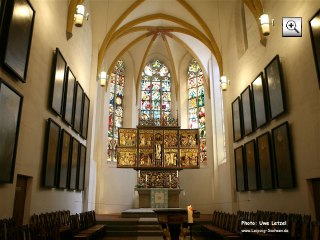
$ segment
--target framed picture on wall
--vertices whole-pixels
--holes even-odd
[[[79,147],[80,143],[74,138],[72,138],[72,142],[71,153],[69,159],[69,180],[68,189],[72,190],[76,190],[77,184],[77,173],[78,165],[79,151]]]
[[[274,175],[273,168],[274,170],[273,162],[273,158],[271,150],[270,140],[270,136],[269,132],[267,132],[257,137],[256,141],[257,147],[257,151],[259,163],[260,183],[261,189],[265,190],[272,189],[273,189],[275,185],[274,182]]]
[[[64,93],[64,86],[66,71],[67,64],[63,56],[58,48],[56,48],[52,69],[52,74],[51,91],[52,89],[51,96],[51,108],[54,112],[60,116],[62,116],[63,109]]]
[[[246,172],[246,168],[244,159],[243,146],[240,146],[234,150],[235,162],[236,183],[236,190],[239,191],[246,191],[247,189]]]
[[[285,102],[284,91],[283,78],[280,61],[279,56],[280,55],[276,55],[266,67],[265,70],[265,75],[266,77],[268,94],[269,106],[270,115],[271,119],[275,119],[278,116],[285,112],[286,108]]]
[[[55,122],[50,118],[48,119],[47,132],[46,141],[45,146],[43,164],[42,177],[42,186],[46,187],[50,187],[52,188],[56,187],[57,183],[56,178],[57,180],[57,163],[59,156],[59,151],[60,137],[61,127]]]
[[[85,139],[87,139],[88,128],[89,114],[90,102],[89,97],[85,94],[84,93],[83,104],[82,118],[81,131],[81,136]]]
[[[316,69],[318,77],[318,81],[319,87],[320,89],[320,24],[319,26],[320,18],[320,8],[319,11],[310,19],[309,23],[311,40],[312,44],[314,57],[315,61]]]
[[[256,151],[255,140],[252,140],[244,145],[245,151],[245,160],[246,162],[247,174],[248,190],[251,191],[257,190],[259,189],[259,185],[258,176],[259,176],[258,171],[258,165],[256,157]]]
[[[64,189],[67,188],[68,170],[68,162],[70,153],[72,136],[67,132],[68,131],[62,130],[61,136],[60,151],[58,165],[58,175],[57,179],[58,179],[57,183],[57,187],[60,188]]]
[[[74,107],[74,99],[75,93],[76,79],[70,68],[68,66],[67,71],[67,73],[65,85],[64,107],[63,114],[63,118],[67,123],[69,126],[73,126],[73,121],[72,123],[73,117],[72,119]]]
[[[291,188],[295,187],[295,177],[294,168],[293,157],[291,149],[291,143],[290,139],[289,126],[288,121],[272,129],[272,135],[274,154],[276,168],[277,174],[277,188]]]
[[[242,139],[242,126],[241,109],[241,105],[240,103],[241,101],[239,97],[237,97],[232,103],[232,116],[233,128],[233,132],[234,142],[236,142]]]
[[[23,102],[23,96],[10,86],[1,79],[0,80],[0,111],[1,115],[0,120],[0,170],[0,183],[12,183],[14,174],[15,164],[20,124],[22,106]]]
[[[74,129],[77,133],[81,134],[81,128],[82,114],[83,96],[84,92],[79,82],[77,82],[76,85],[75,101],[74,106],[74,110],[73,125]]]
[[[268,113],[266,105],[266,91],[265,80],[264,80],[262,72],[255,78],[255,80],[251,83],[252,95],[253,105],[254,121],[256,128],[259,128],[264,125],[268,122]]]
[[[32,39],[33,28],[35,15],[35,11],[32,6],[28,0],[13,0],[5,2],[5,9],[3,21],[3,43],[5,47],[2,54],[3,63],[6,70],[14,75],[23,82],[26,82],[27,71],[28,67],[29,56]],[[23,8],[23,17],[21,20],[21,14],[17,14],[22,10]],[[2,6],[3,0],[1,0],[1,4]]]
[[[254,128],[253,124],[253,120],[251,94],[251,89],[249,85],[241,94],[241,103],[243,126],[243,135],[246,136],[253,132]]]
[[[84,190],[85,182],[85,178],[86,160],[86,147],[82,144],[80,144],[79,156],[78,167],[78,177],[77,190],[83,191]]]

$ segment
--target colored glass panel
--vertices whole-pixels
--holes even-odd
[[[165,116],[169,119],[171,108],[171,90],[170,73],[167,67],[158,60],[154,60],[154,61],[147,63],[142,73],[141,78],[141,111],[140,116],[142,120],[154,119],[159,120],[161,119],[161,116]],[[149,109],[151,111],[145,111]]]
[[[123,119],[123,107],[124,85],[125,79],[124,70],[125,70],[123,61],[119,60],[114,68],[110,77],[110,90],[109,107],[108,130],[108,142],[107,157],[107,161],[116,161],[116,157],[115,150],[117,144],[118,138],[118,127],[122,127]]]
[[[189,128],[193,129],[197,128],[199,129],[200,145],[200,162],[204,164],[207,160],[206,137],[205,113],[205,109],[204,78],[202,70],[200,66],[194,58],[189,65],[188,72],[188,120]]]

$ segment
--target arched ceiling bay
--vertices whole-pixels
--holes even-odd
[[[141,71],[151,55],[156,56],[158,52],[165,56],[166,60],[165,64],[172,70],[176,83],[179,84],[179,76],[177,76],[177,70],[182,57],[187,53],[196,59],[201,65],[206,75],[208,62],[213,54],[220,70],[220,74],[223,74],[223,66],[222,59],[219,47],[221,44],[220,22],[219,13],[219,1],[167,0],[124,0],[120,1],[114,0],[90,0],[91,8],[94,41],[99,47],[97,72],[107,68],[109,73],[118,59],[127,52],[130,51],[135,63],[135,78],[136,86],[139,86]],[[242,0],[248,5],[261,0]],[[207,15],[201,16],[202,12],[211,13],[215,16]],[[104,15],[106,24],[102,17],[97,17],[96,14]],[[96,7],[95,2],[99,2],[99,7]],[[256,9],[255,16],[259,13]],[[253,6],[261,6],[257,4]],[[207,80],[208,89],[209,84]]]

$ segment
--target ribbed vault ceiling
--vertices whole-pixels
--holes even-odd
[[[220,28],[219,5],[219,1],[181,0],[91,0],[85,4],[90,4],[90,10],[93,33],[93,43],[99,46],[97,73],[104,69],[108,70],[109,74],[118,59],[128,53],[134,58],[135,75],[135,83],[138,88],[141,72],[145,64],[149,61],[157,57],[162,58],[171,71],[175,82],[179,87],[178,74],[178,70],[183,57],[188,54],[199,62],[206,74],[207,72],[207,63],[213,54],[219,67],[221,75],[223,72],[223,67],[221,54],[219,49],[221,36]],[[259,15],[262,10],[262,6],[259,0],[243,0],[255,17]],[[71,0],[70,5],[71,7],[84,0]],[[67,28],[67,33],[71,30]]]

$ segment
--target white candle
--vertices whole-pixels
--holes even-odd
[[[188,223],[193,223],[193,210],[191,205],[189,205],[188,207],[187,205],[188,215]]]
[[[146,183],[148,180],[148,175],[146,175]]]
[[[177,169],[177,177],[179,177],[179,174]]]
[[[138,176],[140,179],[140,170],[138,170]]]

